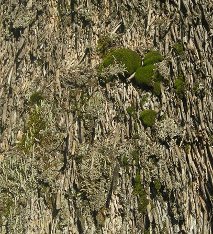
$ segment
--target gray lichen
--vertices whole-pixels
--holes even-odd
[[[171,118],[167,118],[157,123],[155,129],[156,127],[157,136],[160,140],[164,141],[169,142],[176,137],[181,136],[182,136],[183,132],[183,130],[180,125],[179,127],[178,124],[174,121],[175,120]]]
[[[78,163],[79,182],[80,188],[81,193],[89,200],[90,208],[97,211],[101,209],[106,204],[107,198],[109,191],[112,177],[113,161],[110,160],[110,157],[112,157],[110,147],[106,145],[108,143],[96,143],[96,146],[92,147],[92,148],[85,144],[80,147],[78,155],[80,159]]]

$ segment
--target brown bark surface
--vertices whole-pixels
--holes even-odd
[[[38,234],[53,233],[89,233],[185,233],[208,234],[212,233],[213,176],[213,102],[212,98],[213,82],[213,4],[211,0],[112,0],[51,0],[47,1],[23,0],[0,0],[0,233],[33,233]],[[102,59],[97,49],[104,35],[113,39],[113,46],[129,48],[138,52],[142,58],[147,51],[155,49],[160,51],[165,60],[157,65],[166,81],[161,87],[161,96],[157,97],[149,91],[143,90],[132,82],[116,79],[104,85],[100,84],[97,68]],[[157,118],[153,127],[144,127],[140,119],[140,112],[145,109],[154,109],[157,113]],[[185,81],[181,96],[175,88],[175,82],[182,75]],[[177,49],[182,43],[183,49]],[[128,113],[131,107],[134,113]]]

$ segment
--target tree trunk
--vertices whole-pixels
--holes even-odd
[[[212,57],[213,45],[213,5],[211,0],[164,0],[132,0],[69,0],[48,1],[20,0],[0,0],[0,175],[0,233],[38,233],[42,234],[49,233],[171,233],[212,233],[213,175],[212,165],[213,159],[213,61]],[[108,48],[117,47],[128,48],[135,51],[143,58],[150,49],[160,51],[164,59],[156,65],[164,80],[160,85],[160,94],[156,95],[148,89],[143,89],[134,82],[134,74],[125,80],[118,78],[101,83],[99,66]],[[147,109],[153,109],[157,114],[154,125],[147,127],[140,113]]]

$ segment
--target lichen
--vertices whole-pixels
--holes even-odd
[[[96,143],[92,148],[85,144],[80,147],[78,153],[78,157],[80,157],[81,161],[78,166],[79,178],[80,185],[79,189],[81,193],[82,197],[83,197],[89,201],[90,207],[92,211],[96,210],[97,211],[104,207],[106,202],[108,193],[110,188],[110,184],[112,177],[110,173],[113,167],[113,160],[112,163],[109,159],[111,150],[105,143],[105,146],[101,146],[104,144],[100,144]]]
[[[179,136],[182,136],[183,131],[180,125],[179,127],[178,124],[173,120],[175,119],[170,118],[166,118],[158,122],[157,123],[155,127],[156,129],[156,134],[159,140],[162,140],[160,141],[170,143],[171,140]]]
[[[101,72],[99,74],[99,81],[100,85],[104,85],[109,82],[112,81],[113,81],[114,78],[124,77],[127,72],[127,70],[124,64],[119,63],[115,62],[115,63],[110,65],[103,69],[101,69]]]

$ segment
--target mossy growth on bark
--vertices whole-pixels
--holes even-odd
[[[136,111],[134,107],[135,106],[129,106],[129,108],[128,106],[126,110],[129,115],[130,116],[134,118],[136,117]]]
[[[137,171],[136,176],[133,183],[134,191],[133,189],[134,194],[138,196],[138,211],[143,214],[146,214],[147,210],[147,206],[149,203],[149,199],[148,201],[146,192],[141,183],[141,177],[139,171],[138,173]]]
[[[156,96],[160,96],[161,94],[161,82],[158,81],[154,83],[153,88],[153,92]]]
[[[157,114],[157,112],[153,110],[149,109],[150,110],[145,110],[140,113],[140,119],[142,122],[144,126],[148,127],[152,127],[154,125]]]
[[[160,96],[161,94],[161,83],[163,80],[163,78],[159,71],[158,72],[157,68],[154,64],[150,64],[152,65],[149,65],[138,68],[135,74],[135,81],[138,86],[145,89],[151,90],[156,96]]]
[[[175,79],[174,83],[174,87],[175,91],[179,98],[182,98],[180,99],[184,98],[186,89],[186,84],[183,76],[181,75],[176,78],[178,79]]]
[[[149,65],[141,67],[138,68],[135,74],[135,79],[136,83],[140,86],[144,87],[148,88],[147,87],[151,88],[153,86],[155,77],[156,76],[155,71],[156,68],[155,65],[151,64],[152,65]]]
[[[158,194],[160,192],[161,186],[161,182],[159,180],[155,179],[154,181],[154,185],[157,192]]]
[[[33,93],[30,97],[29,104],[32,105],[41,105],[41,103],[44,99],[44,98],[41,91],[37,91]]]
[[[143,62],[143,66],[154,64],[159,62],[163,61],[163,58],[159,51],[150,51],[146,54],[145,54]]]
[[[98,54],[102,57],[105,55],[106,55],[106,54],[113,45],[113,39],[108,35],[104,35],[100,37],[97,43],[97,47],[96,49]]]
[[[184,54],[184,47],[182,42],[176,42],[173,46],[173,48],[176,54],[180,56]]]
[[[41,111],[41,110],[37,105],[37,108],[35,108],[30,112],[28,120],[26,126],[26,130],[21,140],[18,144],[18,148],[22,150],[27,154],[35,143],[40,143],[42,140],[43,136],[42,131],[44,131],[46,128],[47,123],[45,119],[43,117]]]
[[[52,133],[53,129],[52,122],[54,119],[52,113],[50,109],[50,106],[42,102],[40,105],[35,105],[30,108],[29,113],[27,118],[23,136],[17,144],[18,148],[25,153],[29,153],[32,148],[34,145],[39,146],[41,146],[47,148],[51,145],[55,143],[55,136],[59,134],[55,133]]]
[[[111,65],[118,64],[124,65],[126,69],[126,73],[129,75],[133,74],[137,69],[137,68],[141,66],[142,59],[138,53],[130,49],[126,48],[115,48],[117,49],[113,49],[104,57],[103,61],[99,67],[99,71],[102,72],[103,70]]]

